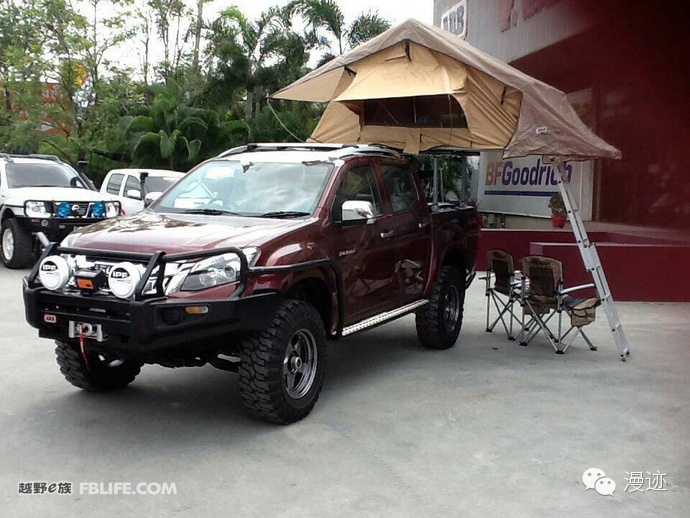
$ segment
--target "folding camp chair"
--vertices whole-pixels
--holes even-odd
[[[497,323],[501,322],[510,340],[516,340],[513,331],[513,321],[521,323],[514,310],[515,303],[519,300],[518,285],[515,279],[514,261],[512,255],[500,249],[489,250],[487,254],[488,268],[486,277],[482,278],[486,281],[487,310],[486,325],[486,332],[492,332]],[[490,324],[491,302],[496,308],[498,315],[494,321]],[[507,318],[510,323],[505,323]]]
[[[579,299],[569,295],[569,293],[596,286],[592,283],[568,288],[563,287],[563,270],[561,262],[552,258],[541,256],[527,256],[521,260],[522,272],[530,279],[529,288],[520,291],[520,303],[523,309],[522,316],[522,330],[520,334],[520,345],[526,346],[542,331],[549,340],[557,354],[564,354],[577,336],[581,335],[592,351],[597,349],[587,336],[582,328],[595,321],[596,307],[601,303],[597,298]],[[570,318],[570,328],[563,334],[563,315],[564,311]],[[554,315],[557,320],[557,333],[552,332],[548,325]],[[529,316],[529,320],[525,324],[525,316]],[[570,336],[569,342],[563,342]]]

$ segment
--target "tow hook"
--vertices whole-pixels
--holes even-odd
[[[90,334],[93,330],[90,324],[85,324],[79,323],[77,326],[78,335],[79,339],[80,351],[86,367],[87,371],[90,370],[89,363],[86,354],[85,350],[85,346],[84,333]]]

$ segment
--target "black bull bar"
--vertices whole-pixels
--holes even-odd
[[[149,253],[66,247],[51,242],[24,282],[24,297],[27,321],[39,330],[40,336],[63,340],[68,320],[78,320],[82,315],[85,321],[103,324],[116,338],[117,346],[149,350],[176,345],[225,332],[262,330],[270,324],[280,299],[279,293],[263,293],[243,296],[250,277],[273,274],[282,274],[317,268],[325,268],[332,272],[336,282],[338,308],[338,324],[333,338],[341,338],[344,319],[343,282],[339,266],[330,257],[288,265],[250,267],[243,251],[236,247],[226,247],[190,252],[168,253],[161,251]],[[92,260],[118,261],[131,261],[147,265],[131,300],[50,292],[37,281],[41,262],[45,257],[59,254],[82,255]],[[231,253],[236,254],[240,262],[239,280],[235,290],[229,297],[222,299],[171,299],[166,297],[163,285],[165,265],[172,262],[191,261]],[[203,305],[209,308],[209,313],[175,326],[164,325],[161,321],[162,311],[172,308],[183,308],[191,305]],[[48,325],[42,318],[47,306],[57,322]],[[158,272],[153,289],[143,293],[156,268]],[[91,308],[97,308],[107,313],[102,315],[92,313]]]

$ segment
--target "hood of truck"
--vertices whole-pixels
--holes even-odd
[[[309,224],[310,220],[289,220],[227,216],[167,214],[144,211],[131,215],[102,221],[71,234],[65,241],[66,246],[86,248],[151,253],[157,251],[163,251],[168,253],[203,250],[226,246],[259,246],[303,225]]]

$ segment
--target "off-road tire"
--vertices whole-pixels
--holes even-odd
[[[464,281],[460,273],[456,268],[448,266],[442,266],[439,271],[428,303],[416,313],[416,327],[418,336],[423,345],[428,348],[441,350],[453,347],[457,340],[461,329],[463,317],[465,292]],[[445,318],[447,296],[452,289],[456,290],[459,300],[458,314],[455,325],[452,329],[448,329]]]
[[[2,222],[0,233],[0,256],[5,267],[9,269],[18,269],[26,267],[31,264],[33,255],[32,238],[30,233],[21,227],[18,221],[14,218],[8,218]],[[1,244],[4,234],[8,230],[11,232],[14,240],[14,251],[11,258],[5,257],[4,249]]]
[[[83,358],[78,344],[67,342],[56,341],[56,350],[57,362],[63,375],[69,383],[83,390],[95,392],[107,392],[123,388],[132,382],[140,372],[141,364],[128,360],[116,367],[108,367],[99,359],[98,355],[87,352],[88,368]]]
[[[239,378],[238,387],[244,406],[251,414],[271,422],[281,424],[289,424],[297,421],[309,414],[318,399],[324,380],[326,360],[326,337],[324,324],[318,311],[309,303],[297,300],[287,300],[280,305],[270,326],[264,332],[247,335],[240,344],[239,355],[241,361],[238,370]],[[308,331],[314,339],[317,352],[315,364],[316,370],[312,384],[306,393],[298,399],[291,397],[285,387],[283,365],[289,342],[302,329]]]

